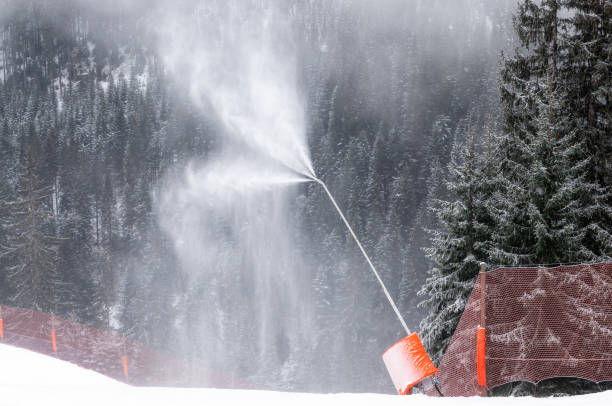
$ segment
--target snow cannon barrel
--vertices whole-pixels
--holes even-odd
[[[430,359],[416,333],[412,333],[399,341],[383,353],[382,357],[394,385],[400,395],[406,395],[410,393],[410,389],[424,379],[439,372]]]

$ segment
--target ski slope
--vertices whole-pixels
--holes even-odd
[[[588,404],[590,406],[612,404],[612,391],[597,394],[574,397],[538,399],[534,398],[431,398],[420,395],[410,397],[374,394],[313,394],[244,390],[163,388],[144,388],[134,387],[118,382],[92,371],[84,369],[70,363],[11,346],[0,345],[0,406],[27,406],[31,405],[60,406],[84,405],[93,406],[142,405],[152,406],[215,405],[252,405],[331,406],[346,405],[357,406],[374,405],[378,406],[395,405],[437,405],[460,406],[477,405],[500,406],[504,405],[537,406],[556,405],[560,406]]]

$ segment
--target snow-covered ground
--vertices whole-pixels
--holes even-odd
[[[148,406],[217,405],[262,405],[331,406],[346,405],[357,406],[374,405],[378,406],[395,405],[440,405],[456,406],[479,405],[497,406],[508,405],[525,406],[566,405],[612,405],[612,391],[598,394],[577,397],[540,399],[530,398],[429,398],[421,395],[408,397],[373,394],[312,394],[246,390],[155,388],[135,388],[61,360],[6,345],[0,345],[0,406],[27,406],[32,405],[59,406],[86,405],[91,406],[144,405]]]

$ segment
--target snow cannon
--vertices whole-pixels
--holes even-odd
[[[428,390],[429,383],[433,384],[440,395],[442,394],[434,376],[438,371],[429,358],[417,334],[411,332],[391,296],[379,274],[346,218],[325,183],[321,180],[313,176],[311,180],[317,182],[322,186],[356,243],[378,281],[385,295],[401,324],[408,335],[388,349],[382,356],[387,369],[399,394],[403,395],[410,394],[411,389],[422,382],[421,389]],[[432,380],[422,381],[432,375]]]
[[[412,333],[407,336],[396,343],[384,352],[382,356],[383,360],[395,387],[400,395],[408,395],[413,387],[418,384],[426,378],[432,376],[438,372],[425,350],[416,332]]]

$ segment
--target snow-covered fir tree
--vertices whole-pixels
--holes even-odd
[[[468,128],[467,141],[455,140],[449,165],[446,186],[451,200],[435,200],[433,209],[438,217],[443,229],[431,230],[431,246],[425,249],[426,254],[435,264],[419,294],[425,297],[419,305],[427,310],[427,314],[420,324],[423,342],[434,362],[440,361],[463,312],[482,262],[488,260],[488,246],[491,236],[491,225],[487,205],[490,192],[481,159],[476,153],[473,130]]]
[[[504,58],[501,73],[501,99],[504,133],[501,150],[502,186],[493,205],[499,224],[505,230],[497,236],[498,250],[494,257],[499,263],[522,264],[591,260],[609,257],[611,246],[610,186],[606,179],[606,155],[610,156],[609,127],[610,105],[604,96],[611,77],[598,74],[608,58],[606,41],[611,34],[604,15],[608,9],[600,2],[575,3],[571,1],[553,0],[538,2],[527,0],[520,4],[515,21],[515,27],[523,49],[517,51],[513,57]],[[574,228],[571,239],[581,234],[579,246],[563,240],[562,234],[557,234],[549,227]],[[569,186],[582,193],[570,198],[565,188]],[[563,199],[556,192],[565,194]]]
[[[594,191],[582,179],[572,178],[571,173],[576,171],[567,155],[573,148],[571,141],[575,139],[574,131],[569,132],[568,119],[563,113],[562,99],[554,88],[553,77],[551,73],[544,98],[537,101],[539,114],[536,120],[537,133],[529,142],[510,137],[503,140],[501,144],[503,152],[500,163],[503,168],[496,191],[490,203],[490,211],[497,224],[493,237],[493,248],[491,254],[493,262],[503,264],[527,264],[573,262],[595,258],[593,253],[581,244],[585,231],[579,229],[574,211],[580,206],[583,194]],[[514,154],[509,154],[507,150],[513,150]]]
[[[582,184],[583,192],[578,203],[572,209],[572,215],[583,235],[582,243],[585,250],[591,251],[591,259],[612,258],[612,158],[612,144],[610,140],[612,129],[612,76],[610,69],[610,54],[612,50],[612,6],[609,1],[587,0],[564,0],[563,5],[569,11],[563,35],[563,43],[561,47],[565,59],[558,69],[557,87],[564,90],[563,102],[565,106],[564,113],[569,119],[567,135],[573,137],[567,140],[567,156],[574,182]]]

